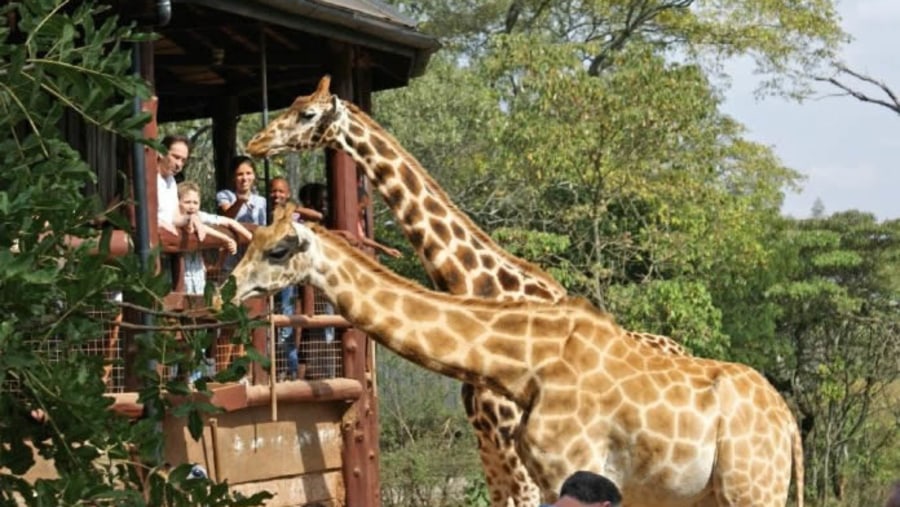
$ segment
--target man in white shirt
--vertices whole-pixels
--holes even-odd
[[[166,154],[160,153],[158,158],[157,199],[158,209],[157,218],[159,227],[177,235],[177,228],[186,224],[187,218],[182,216],[179,210],[177,187],[175,175],[181,172],[189,156],[189,139],[182,135],[168,135],[162,140],[162,144],[168,149]]]

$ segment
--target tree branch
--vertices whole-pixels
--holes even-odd
[[[213,329],[218,329],[230,327],[234,327],[240,324],[240,321],[231,321],[213,322],[197,324],[152,325],[148,325],[136,324],[125,321],[120,322],[116,321],[107,321],[110,326],[119,326],[126,329],[148,331],[146,330],[163,331],[189,331]]]
[[[193,308],[188,312],[182,311],[169,311],[161,309],[147,307],[133,303],[123,301],[121,302],[114,302],[114,305],[119,307],[131,309],[150,314],[167,317],[180,318],[196,318],[198,315],[192,315],[190,312],[210,312],[215,310],[214,308],[204,307]]]
[[[827,83],[843,91],[843,95],[848,95],[860,101],[877,105],[884,107],[900,115],[900,100],[893,90],[885,83],[870,76],[853,70],[843,64],[835,63],[836,74],[830,77],[820,76],[813,76],[813,80]],[[874,86],[880,90],[888,99],[878,98],[872,95],[862,91],[846,83],[838,78],[843,74],[867,84]]]
[[[592,76],[598,76],[602,70],[608,66],[608,59],[615,52],[621,50],[634,34],[643,28],[662,12],[672,9],[684,9],[693,4],[694,0],[675,0],[659,5],[652,6],[645,0],[633,0],[627,7],[627,12],[622,28],[612,34],[608,42],[600,52],[591,62],[589,66],[588,74]]]

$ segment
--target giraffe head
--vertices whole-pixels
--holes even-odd
[[[266,128],[256,134],[247,144],[246,150],[249,155],[256,157],[269,156],[284,152],[316,149],[331,146],[341,129],[341,124],[349,121],[345,106],[338,96],[329,93],[330,75],[322,77],[315,91],[310,95],[297,97],[291,106],[268,124]]]
[[[318,237],[306,226],[296,223],[292,219],[294,205],[288,204],[276,209],[274,222],[271,226],[257,228],[246,252],[241,261],[232,272],[236,282],[235,303],[239,302],[250,297],[270,294],[290,285],[306,283],[316,264],[316,260],[322,256]]]

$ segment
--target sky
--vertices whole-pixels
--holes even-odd
[[[818,87],[818,96],[800,104],[777,98],[756,98],[753,93],[759,81],[752,74],[752,62],[735,61],[726,70],[732,77],[731,89],[726,93],[725,112],[747,126],[749,139],[770,146],[785,165],[803,174],[802,193],[787,192],[782,210],[783,214],[799,218],[808,217],[816,198],[822,199],[827,214],[850,209],[873,212],[879,220],[900,219],[900,115],[884,107],[863,103],[849,97],[826,97],[838,90],[825,84]],[[897,48],[900,41],[900,0],[840,0],[838,5],[843,27],[854,39],[843,50],[842,59],[851,69],[881,80],[900,95],[900,68],[897,64]]]

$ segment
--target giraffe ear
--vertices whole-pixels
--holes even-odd
[[[304,253],[309,249],[310,243],[309,239],[304,237],[291,235],[286,237],[281,244],[287,247],[291,255],[298,253]]]
[[[294,252],[305,252],[309,249],[311,242],[312,231],[304,224],[294,222],[292,224],[297,236],[293,236],[294,240],[293,249]]]
[[[327,117],[328,121],[333,123],[336,119],[347,115],[347,108],[344,102],[336,95],[332,95],[332,100],[331,109],[322,117]]]

